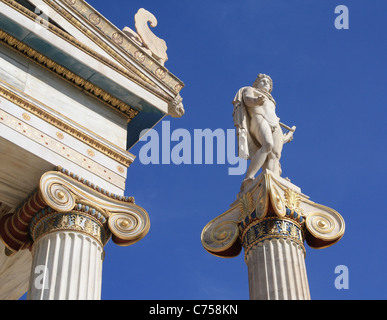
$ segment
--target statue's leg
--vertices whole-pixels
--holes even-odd
[[[279,125],[278,125],[275,130],[272,134],[273,138],[273,146],[272,151],[268,154],[266,164],[265,162],[265,167],[277,175],[281,175],[280,161],[282,151],[283,143],[283,134],[281,129]]]
[[[265,162],[269,153],[272,151],[274,144],[271,128],[267,122],[262,116],[259,115],[251,119],[250,133],[258,140],[262,147],[254,154],[252,158],[246,174],[246,179],[253,179],[254,177]]]

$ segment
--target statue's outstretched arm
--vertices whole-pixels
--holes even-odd
[[[255,93],[253,88],[248,88],[244,91],[243,98],[244,102],[247,106],[251,107],[259,105],[262,105],[264,101],[264,96],[262,95],[258,95]]]

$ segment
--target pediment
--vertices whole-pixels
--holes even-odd
[[[134,124],[128,124],[128,148],[137,141],[139,132],[144,128],[151,128],[169,112],[169,106],[175,101],[184,85],[181,81],[164,67],[163,62],[159,61],[145,48],[131,37],[128,33],[118,29],[85,1],[73,0],[0,0],[0,30],[4,31],[12,40],[27,46],[27,50],[34,51],[44,56],[43,66],[60,65],[61,74],[77,84],[82,83],[82,90],[88,91],[96,97],[113,106]],[[20,45],[15,45],[14,49],[19,49]],[[38,60],[35,55],[33,59]]]

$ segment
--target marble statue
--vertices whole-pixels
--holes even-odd
[[[249,182],[253,180],[259,169],[263,170],[267,169],[279,176],[282,174],[280,163],[281,154],[284,143],[290,142],[293,138],[293,134],[296,128],[295,125],[291,128],[281,123],[275,112],[276,107],[276,103],[271,94],[273,87],[273,82],[269,75],[259,74],[257,78],[251,86],[240,88],[233,101],[234,108],[233,112],[234,124],[237,128],[238,146],[239,157],[251,160],[244,180],[241,189]],[[281,126],[289,131],[285,134],[282,132]]]

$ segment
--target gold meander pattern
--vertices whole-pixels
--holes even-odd
[[[113,159],[123,165],[129,167],[132,162],[131,158],[126,157],[104,144],[86,134],[56,117],[40,108],[36,105],[24,99],[20,96],[3,87],[0,84],[0,97],[4,98],[47,122],[73,137],[92,147],[100,152],[105,155]],[[60,138],[60,135],[57,136]]]
[[[2,43],[19,53],[27,57],[28,59],[45,67],[50,71],[58,75],[67,82],[82,88],[87,93],[99,99],[101,102],[119,112],[126,117],[129,123],[138,113],[138,111],[91,83],[82,78],[50,59],[13,37],[2,30],[0,30],[0,39]]]

